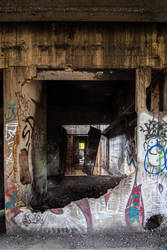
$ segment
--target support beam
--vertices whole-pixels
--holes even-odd
[[[165,71],[164,74],[164,79],[163,94],[163,111],[167,111],[167,71]]]
[[[141,111],[146,110],[146,88],[150,85],[151,81],[151,69],[150,67],[147,67],[143,68],[138,68],[136,71],[136,108],[135,108],[137,113],[139,114]]]
[[[31,157],[31,144],[32,140],[31,135],[31,123],[28,124],[28,117],[33,116],[34,109],[31,105],[31,102],[28,95],[30,93],[24,93],[25,86],[29,85],[31,81],[35,76],[35,70],[31,68],[25,67],[11,67],[4,70],[4,168],[5,190],[5,204],[6,222],[6,226],[7,232],[12,232],[14,225],[12,221],[12,218],[20,207],[30,204],[32,193],[33,174],[32,170]]]
[[[73,22],[80,21],[93,22],[91,21],[100,22],[167,22],[167,4],[165,0],[158,1],[154,0],[150,1],[139,0],[133,1],[135,0],[123,1],[105,0],[101,1],[97,0],[73,0],[69,1],[65,0],[54,1],[48,0],[49,1],[37,0],[35,1],[31,0],[27,1],[9,0],[5,1],[1,0],[0,5],[0,9],[1,13],[0,20],[2,22],[23,22],[27,21],[30,22],[53,21],[64,22],[69,21]]]

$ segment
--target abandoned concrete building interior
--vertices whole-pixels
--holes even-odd
[[[83,233],[106,230],[113,231],[141,231],[160,226],[165,228],[167,224],[167,206],[166,202],[167,192],[167,92],[167,27],[165,19],[147,19],[144,12],[127,12],[129,16],[123,14],[116,18],[116,11],[111,15],[87,16],[82,18],[81,11],[75,16],[76,12],[64,12],[64,20],[59,9],[53,17],[51,8],[47,10],[46,16],[32,5],[32,13],[26,12],[22,13],[23,6],[18,8],[16,17],[12,11],[12,4],[10,0],[8,5],[1,6],[0,29],[0,159],[0,209],[5,211],[5,225],[7,233],[13,233],[22,231],[59,233],[64,232],[78,232]],[[111,11],[109,3],[114,1],[108,1],[107,10],[103,7],[103,12]],[[11,10],[11,17],[7,16],[5,10]],[[48,1],[54,10],[58,9]],[[43,8],[47,6],[42,0]],[[82,13],[87,13],[84,7]],[[76,4],[73,8],[77,10]]]

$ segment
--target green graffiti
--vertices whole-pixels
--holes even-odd
[[[4,118],[5,122],[9,122],[16,121],[17,119],[17,115],[15,109],[16,111],[16,104],[9,104],[5,107],[4,114]]]

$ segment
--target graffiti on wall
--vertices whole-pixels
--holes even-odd
[[[92,219],[91,210],[90,208],[88,199],[84,199],[80,200],[75,202],[75,203],[81,210],[85,217],[87,224],[87,231],[91,231],[93,225],[92,224]]]
[[[20,181],[23,185],[30,184],[31,184],[31,177],[29,167],[28,153],[30,148],[31,142],[33,136],[35,123],[34,119],[32,116],[28,116],[25,120],[25,125],[22,131],[22,138],[24,143],[24,147],[20,150],[19,157],[20,175]]]
[[[129,171],[131,172],[135,169],[136,165],[135,154],[135,141],[132,137],[126,141],[125,147],[125,151],[127,162],[129,167]]]
[[[40,212],[32,212],[31,210],[27,209],[16,214],[13,218],[13,222],[22,228],[26,230],[41,231],[49,230],[49,231],[53,230],[53,232],[63,232],[64,230],[68,232],[72,231],[83,232],[89,232],[93,230],[99,224],[97,223],[102,223],[103,227],[103,219],[107,220],[107,224],[109,218],[111,219],[113,214],[114,215],[118,212],[113,210],[111,204],[111,191],[97,199],[87,199],[87,198],[73,202],[68,205],[62,209],[63,208],[51,209],[46,211],[42,213]]]
[[[34,129],[35,125],[35,121],[33,117],[31,116],[30,116],[26,118],[25,121],[25,125],[22,132],[22,137],[24,141],[25,139],[25,147],[24,149],[28,152],[30,147],[32,136],[33,138]]]
[[[26,95],[21,92],[16,92],[16,94],[18,105],[19,113],[22,117],[26,118],[26,117],[30,116],[31,112],[31,103],[30,99],[27,99]]]
[[[30,148],[32,137],[33,137],[34,129],[35,124],[34,119],[32,116],[28,116],[25,120],[25,125],[22,131],[22,138],[24,143],[24,147],[20,150],[19,157],[20,175],[20,181],[23,185],[30,184],[32,180],[31,181],[31,177],[29,167],[28,153]]]
[[[5,195],[5,208],[6,218],[5,216],[6,221],[6,225],[7,229],[11,227],[12,225],[12,220],[13,216],[16,216],[17,212],[18,214],[17,203],[18,199],[17,198],[17,187],[15,183],[11,182],[7,182],[6,190]]]
[[[164,120],[158,121],[160,120],[157,121],[153,118],[152,120],[148,120],[143,126],[140,126],[140,131],[144,133],[145,139],[144,145],[143,145],[145,153],[146,151],[144,162],[144,168],[147,173],[157,175],[164,171],[165,170],[167,170],[166,156],[167,152],[167,124]]]
[[[4,109],[4,121],[8,123],[9,122],[13,122],[17,120],[17,119],[16,104],[8,104]]]
[[[29,209],[25,209],[25,210],[15,214],[12,219],[13,222],[19,227],[27,231],[36,232],[42,232],[59,233],[70,232],[74,231],[81,232],[87,232],[87,225],[85,217],[79,207],[74,203],[70,205],[69,205],[62,209],[54,209],[48,210],[42,213],[43,212],[33,212]]]
[[[13,155],[14,139],[16,135],[18,123],[9,123],[5,125],[5,126],[4,134],[5,142],[7,145],[6,160],[5,158],[6,168],[6,174],[9,178],[12,175],[13,171],[14,158]]]
[[[24,226],[26,226],[26,227],[31,224],[41,224],[42,226],[43,222],[43,218],[41,214],[37,213],[30,213],[28,212],[24,214],[23,217],[22,221]]]
[[[109,199],[111,195],[111,192],[109,192],[105,194],[104,197],[106,206],[107,206]]]
[[[129,198],[126,208],[125,212],[126,220],[127,225],[131,227],[138,225],[141,229],[143,227],[144,217],[144,208],[141,191],[141,185],[138,185],[137,187],[136,179],[135,177],[135,180],[132,191]]]
[[[11,182],[9,186],[6,190],[6,199],[5,208],[8,209],[14,209],[16,208],[17,198],[17,187],[13,184]]]

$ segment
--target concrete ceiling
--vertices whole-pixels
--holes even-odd
[[[167,22],[167,0],[127,0],[129,1],[121,0],[34,0],[0,0],[0,22],[27,22],[56,21],[60,21],[64,22],[68,21],[73,22],[77,21],[110,22]]]

